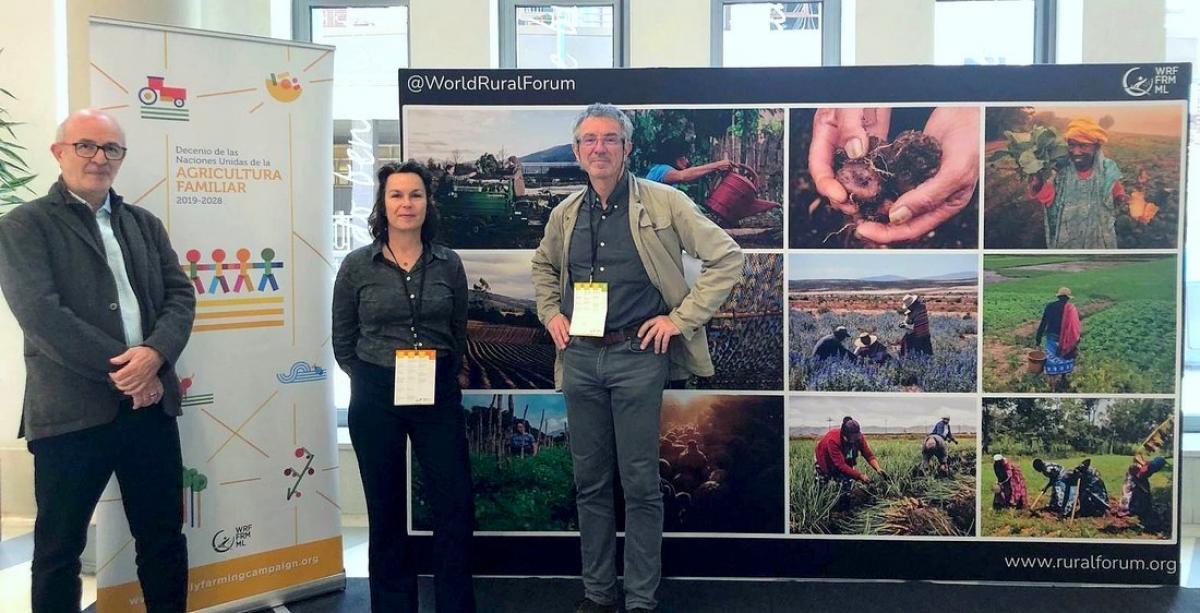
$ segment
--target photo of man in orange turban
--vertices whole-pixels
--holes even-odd
[[[1108,142],[1108,132],[1094,121],[1084,118],[1071,120],[1063,134],[1073,168],[1056,172],[1050,180],[1044,181],[1036,176],[1031,179],[1031,191],[1035,199],[1045,206],[1044,225],[1047,249],[1117,249],[1115,223],[1117,205],[1126,206],[1128,197],[1121,182],[1122,172],[1116,162],[1103,155],[1103,145]]]

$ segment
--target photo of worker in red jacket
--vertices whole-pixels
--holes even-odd
[[[887,473],[882,469],[858,423],[851,416],[845,416],[839,428],[831,429],[822,437],[815,450],[815,469],[819,480],[823,483],[835,481],[843,485],[843,491],[847,490],[852,481],[870,482],[869,478],[855,467],[860,456],[864,459],[869,466],[883,478],[887,478]]]
[[[888,397],[828,396],[790,397],[787,418],[789,453],[789,534],[899,536],[973,536],[976,528],[978,404],[975,398]],[[940,453],[929,455],[928,441],[951,437],[948,426],[930,435],[929,422],[936,420],[940,424],[954,423],[953,440],[960,442],[951,449],[943,443]]]

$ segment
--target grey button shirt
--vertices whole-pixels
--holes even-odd
[[[352,251],[343,261],[335,281],[332,306],[333,318],[332,344],[336,361],[347,373],[357,359],[389,369],[395,366],[395,350],[417,348],[437,349],[461,356],[466,353],[467,283],[462,261],[455,252],[440,245],[427,246],[420,260],[411,271],[405,271],[384,257],[382,243],[376,242]],[[415,323],[409,297],[418,303],[419,314]]]
[[[573,282],[588,282],[590,274],[593,281],[608,283],[606,331],[612,331],[640,325],[646,320],[670,311],[661,294],[650,280],[633,241],[629,215],[629,180],[627,172],[608,199],[608,208],[602,208],[599,197],[590,186],[584,198],[571,238],[568,266],[570,277],[562,303],[561,312],[570,319],[573,311]],[[592,247],[596,249],[595,268],[592,272]]]

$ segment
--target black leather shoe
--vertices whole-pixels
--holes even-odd
[[[618,608],[614,605],[603,605],[595,602],[588,598],[585,598],[576,604],[575,613],[616,613]]]

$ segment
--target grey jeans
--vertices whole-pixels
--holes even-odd
[[[655,594],[660,580],[663,503],[659,485],[658,444],[662,396],[669,369],[668,355],[639,350],[637,339],[598,347],[587,339],[572,338],[564,354],[563,392],[566,403],[581,537],[582,575],[586,597],[600,604],[615,604],[619,596],[615,563],[616,543],[613,483],[615,466],[619,471],[625,502],[625,531],[624,576],[626,608],[655,608]]]

